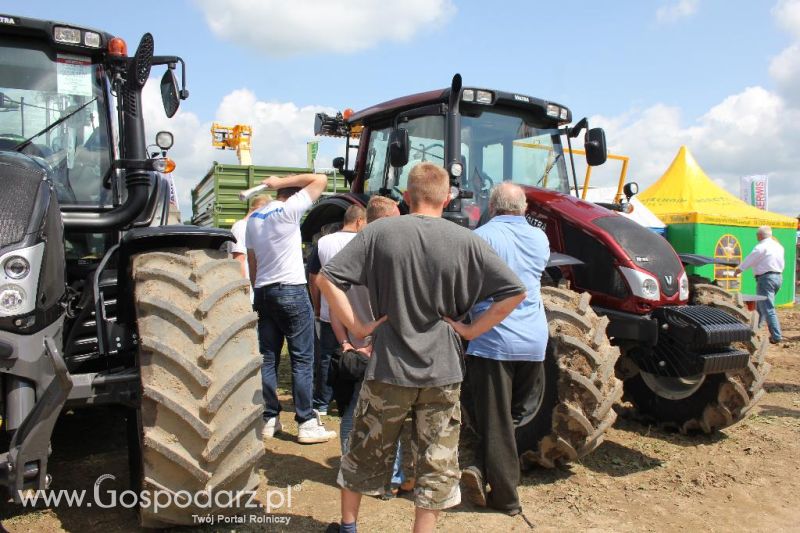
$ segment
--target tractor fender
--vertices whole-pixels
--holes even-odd
[[[344,212],[352,205],[366,206],[369,197],[367,195],[352,193],[346,193],[326,197],[319,201],[310,211],[301,225],[301,233],[303,242],[310,242],[315,234],[318,233],[323,226],[332,222],[340,222],[344,216]]]

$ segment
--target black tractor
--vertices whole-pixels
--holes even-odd
[[[0,17],[0,416],[0,483],[9,499],[19,501],[26,491],[47,489],[51,432],[62,410],[105,405],[120,405],[127,415],[134,487],[141,495],[140,517],[143,526],[192,523],[192,515],[217,512],[213,491],[252,493],[258,485],[257,466],[264,450],[261,438],[260,364],[248,283],[223,248],[233,236],[227,231],[169,224],[170,184],[163,174],[174,164],[162,154],[172,145],[172,135],[162,131],[156,138],[157,149],[149,153],[143,123],[142,92],[153,65],[167,66],[159,86],[167,117],[176,114],[181,99],[187,98],[184,61],[178,56],[155,56],[153,37],[146,33],[131,57],[122,38],[74,25],[4,15]],[[211,506],[199,508],[185,497],[203,492],[211,495]],[[180,66],[182,80],[179,86],[174,72]]]

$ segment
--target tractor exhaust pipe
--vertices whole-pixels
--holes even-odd
[[[124,77],[123,85],[119,91],[118,110],[122,132],[121,154],[123,159],[147,159],[141,103],[141,92],[148,79],[153,61],[154,43],[151,33],[145,33],[142,38],[133,57],[128,62],[128,67]],[[149,188],[151,181],[151,173],[141,170],[129,170],[125,179],[127,194],[126,202],[111,211],[100,213],[72,212],[62,213],[65,230],[70,231],[101,232],[119,229],[131,223],[144,209],[149,199]]]

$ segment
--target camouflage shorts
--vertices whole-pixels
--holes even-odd
[[[349,451],[342,459],[337,481],[339,485],[351,491],[372,495],[382,494],[391,477],[398,439],[407,414],[412,416],[412,445],[416,475],[415,500],[416,506],[432,510],[450,508],[460,503],[458,449],[460,422],[459,384],[428,388],[405,387],[373,381],[363,383],[355,410]]]

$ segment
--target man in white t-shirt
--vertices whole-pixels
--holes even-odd
[[[756,280],[756,293],[767,298],[756,303],[759,315],[758,328],[760,329],[766,319],[770,335],[769,339],[772,344],[782,342],[782,334],[780,325],[774,305],[775,295],[780,289],[782,282],[782,275],[785,265],[785,256],[784,249],[780,243],[772,237],[772,231],[770,226],[760,226],[757,231],[758,243],[750,253],[735,270],[736,276],[751,267]]]
[[[320,413],[327,414],[328,405],[332,398],[333,392],[332,386],[328,383],[328,372],[332,358],[337,348],[348,341],[347,337],[338,340],[333,328],[328,304],[324,297],[320,297],[320,304],[319,357],[315,367],[315,383],[313,403],[314,408]],[[346,210],[343,221],[343,225],[340,231],[321,237],[317,244],[320,268],[325,266],[366,224],[366,213],[364,207],[353,205]]]
[[[292,373],[292,391],[295,407],[295,420],[298,424],[298,442],[306,444],[325,442],[336,436],[336,432],[325,430],[318,415],[312,408],[314,351],[314,317],[307,289],[303,262],[300,223],[303,216],[326,188],[327,180],[325,175],[301,174],[287,177],[272,176],[261,182],[268,188],[277,190],[276,199],[250,216],[247,223],[246,240],[250,279],[254,289],[254,307],[259,316],[258,325],[259,347],[263,357],[262,374],[262,392],[265,404],[263,438],[270,438],[283,429],[279,417],[281,406],[277,396],[277,372],[284,341],[288,344]]]
[[[237,221],[232,225],[231,230],[236,240],[229,242],[229,252],[233,258],[239,262],[241,266],[242,273],[245,279],[249,279],[249,271],[247,261],[246,232],[248,218],[254,212],[262,208],[273,200],[269,194],[261,194],[253,197],[250,201],[250,207],[246,216],[242,219]],[[253,297],[251,292],[251,303]]]

